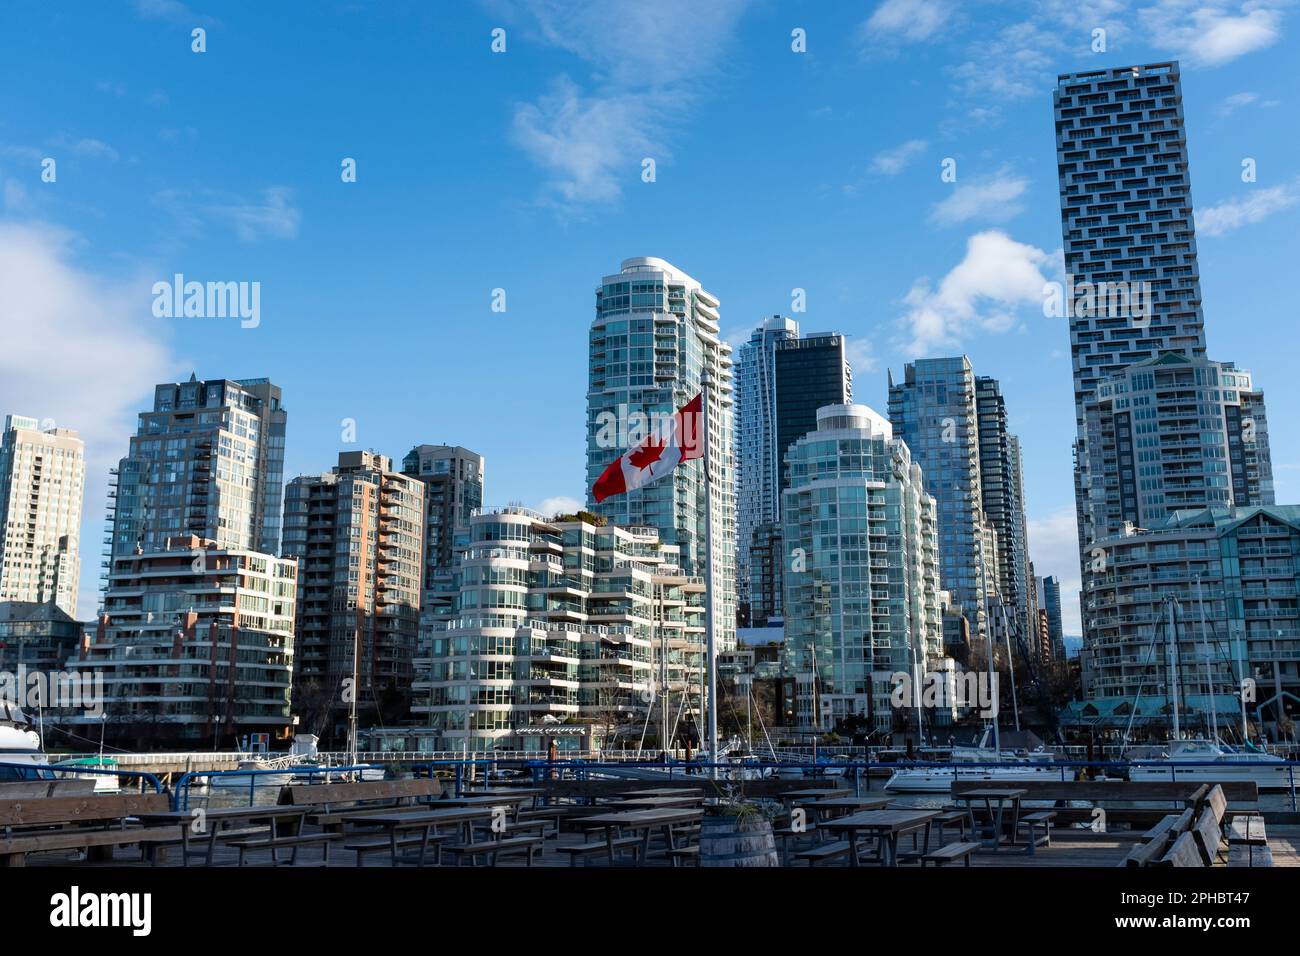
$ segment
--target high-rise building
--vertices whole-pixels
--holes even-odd
[[[1086,402],[1088,469],[1092,477],[1088,507],[1095,527],[1117,534],[1127,524],[1149,528],[1176,511],[1211,506],[1270,504],[1274,501],[1267,421],[1262,393],[1253,387],[1250,373],[1227,363],[1170,353],[1133,364],[1102,381]]]
[[[935,500],[938,511],[938,543],[942,585],[968,621],[973,639],[986,636],[986,598],[997,591],[997,531],[984,515],[979,418],[975,376],[967,356],[919,360],[905,365],[904,381],[896,383],[889,375],[889,415],[895,434],[909,447],[912,461],[919,464],[926,490]]]
[[[980,464],[981,502],[986,522],[996,534],[992,544],[997,553],[996,588],[1009,615],[1014,618],[1012,632],[1032,647],[1037,624],[1029,594],[1030,584],[1023,478],[1019,439],[1008,431],[1006,406],[998,380],[978,375],[975,380]]]
[[[351,687],[356,695],[358,715],[369,724],[391,722],[406,716],[419,621],[424,550],[424,485],[419,478],[394,472],[389,458],[369,451],[340,452],[337,466],[329,473],[295,477],[286,488],[284,554],[299,559],[294,686],[295,708],[311,733],[323,731],[336,741],[342,737],[349,707],[343,688]]]
[[[270,555],[279,553],[286,420],[279,387],[264,379],[198,381],[193,374],[187,383],[156,385],[153,409],[142,413],[127,456],[118,465],[112,503],[110,557],[163,549],[169,538],[193,535],[216,543],[221,548],[256,551]]]
[[[608,465],[633,442],[638,423],[671,421],[674,414],[703,390],[707,397],[708,443],[712,482],[715,592],[712,596],[717,650],[728,650],[735,642],[736,521],[733,448],[733,391],[731,346],[719,338],[718,299],[703,289],[699,282],[662,259],[645,257],[624,260],[619,273],[605,276],[596,291],[596,316],[591,326],[587,423],[587,484],[590,489]],[[706,577],[705,519],[708,503],[703,462],[687,462],[669,475],[639,489],[597,502],[588,490],[588,510],[624,527],[655,527],[663,544],[677,547],[685,574]]]
[[[1048,638],[1051,645],[1053,659],[1064,660],[1065,655],[1061,601],[1061,592],[1059,579],[1054,576],[1045,576],[1037,580],[1038,605],[1045,611],[1048,625]]]
[[[1256,730],[1276,739],[1300,712],[1300,629],[1297,625],[1300,590],[1296,572],[1300,545],[1300,505],[1181,510],[1143,530],[1135,528],[1097,543],[1107,555],[1104,566],[1093,572],[1087,597],[1091,639],[1084,646],[1085,701],[1075,705],[1090,726],[1148,728],[1160,739],[1172,729],[1172,668],[1178,671],[1181,727],[1209,735],[1217,715],[1220,730],[1239,736],[1242,708],[1239,692],[1243,679],[1254,680],[1253,701],[1247,698],[1245,709]]]
[[[681,572],[676,546],[662,545],[655,528],[622,528],[577,520],[555,521],[524,508],[511,506],[479,514],[470,519],[470,546],[458,552],[459,592],[453,619],[427,622],[429,657],[417,660],[413,712],[427,721],[439,750],[528,749],[528,729],[578,719],[598,725],[597,735],[605,746],[616,746],[616,738],[634,741],[672,739],[684,720],[699,714],[704,656],[704,583]]]
[[[754,613],[751,588],[769,595],[779,592],[780,584],[769,575],[752,582],[750,549],[756,545],[770,551],[774,531],[779,536],[781,495],[787,483],[783,457],[792,443],[816,427],[817,408],[852,402],[852,371],[846,359],[844,337],[836,333],[822,333],[800,337],[797,321],[775,315],[754,330],[749,341],[741,347],[736,368],[737,506],[737,582],[740,617],[745,626],[763,619]],[[755,540],[758,529],[766,524],[761,543]]]
[[[8,414],[0,441],[0,601],[54,603],[68,615],[76,616],[80,567],[79,543],[85,475],[84,445],[76,431],[52,427],[42,430],[36,419]]]
[[[1063,297],[1070,328],[1076,406],[1075,485],[1083,591],[1084,644],[1094,641],[1089,610],[1092,569],[1104,566],[1097,544],[1135,527],[1155,525],[1182,509],[1272,504],[1272,477],[1262,394],[1230,363],[1208,362],[1179,67],[1175,61],[1060,75],[1054,99],[1067,294]]]
[[[44,602],[0,601],[0,672],[15,673],[22,666],[31,671],[55,671],[63,669],[67,660],[79,650],[83,634],[82,624],[54,603]]]
[[[161,746],[165,743],[190,748],[208,742],[237,748],[237,736],[247,733],[285,733],[289,730],[297,563],[248,550],[219,547],[214,541],[185,536],[169,539],[160,549],[115,556],[110,567],[103,614],[94,635],[68,664],[71,669],[103,675],[107,738],[135,747]],[[100,734],[99,717],[85,714],[71,718],[87,737]]]
[[[463,447],[421,444],[415,447],[404,457],[402,473],[419,478],[425,484],[425,535],[422,577],[422,601],[424,611],[438,613],[450,607],[455,595],[453,579],[455,549],[466,544],[470,519],[483,503],[484,457]]]
[[[890,674],[928,672],[944,666],[936,501],[924,488],[921,470],[887,421],[864,405],[837,405],[818,410],[817,429],[795,442],[787,454],[790,484],[783,494],[784,538],[791,563],[784,576],[785,632],[789,668],[796,676],[796,723],[801,727],[829,729],[838,721],[859,716],[886,733],[894,729]]]

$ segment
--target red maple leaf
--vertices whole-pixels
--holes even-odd
[[[628,454],[628,462],[634,467],[640,470],[650,467],[662,457],[666,444],[658,439],[650,438],[645,444]]]

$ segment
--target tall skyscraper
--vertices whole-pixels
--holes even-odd
[[[1064,648],[1060,582],[1056,576],[1046,576],[1038,579],[1038,603],[1047,615],[1048,633],[1053,655],[1057,660],[1065,660]]]
[[[429,612],[449,610],[455,596],[453,578],[455,549],[466,544],[471,517],[483,505],[484,457],[463,447],[421,444],[415,447],[404,457],[402,474],[419,478],[425,484],[425,535],[422,577],[422,608]]]
[[[967,619],[972,637],[986,636],[986,598],[997,590],[996,531],[984,515],[979,421],[975,377],[968,357],[922,359],[905,365],[904,381],[896,383],[889,374],[889,415],[895,434],[908,446],[913,461],[919,464],[927,492],[935,498],[938,512],[938,542],[942,585]]]
[[[8,414],[0,441],[0,601],[52,603],[69,615],[76,616],[80,567],[79,541],[85,474],[84,445],[75,431],[53,427],[42,430],[37,420]]]
[[[718,650],[734,646],[736,517],[735,512],[732,363],[730,346],[719,338],[718,299],[703,289],[699,282],[662,259],[641,257],[624,260],[620,272],[605,277],[596,291],[596,316],[591,326],[587,423],[587,509],[621,526],[657,528],[662,543],[679,547],[683,571],[689,576],[705,576],[705,516],[708,503],[702,462],[690,462],[647,486],[597,503],[589,490],[610,462],[638,439],[637,430],[646,422],[666,422],[702,390],[707,375],[708,416],[714,540],[714,615]]]
[[[838,719],[861,716],[886,734],[893,729],[890,674],[902,671],[913,675],[943,667],[943,628],[941,616],[936,500],[924,490],[921,470],[882,416],[863,405],[838,405],[819,409],[817,428],[793,444],[788,453],[790,484],[783,494],[784,537],[791,563],[784,576],[786,653],[797,682],[796,723],[803,727],[830,729]]]
[[[280,388],[263,379],[198,381],[193,374],[187,383],[156,385],[153,409],[140,415],[137,434],[130,439],[130,450],[117,469],[113,505],[110,556],[129,555],[139,548],[145,551],[163,550],[169,538],[191,535],[216,542],[218,547],[272,554],[279,553],[286,419]]]
[[[1031,605],[1027,537],[1020,444],[1018,438],[1008,431],[1006,406],[998,380],[978,375],[975,380],[979,436],[981,501],[986,521],[996,533],[997,565],[997,589],[1008,612],[1014,616],[1013,632],[1029,644],[1038,625]]]
[[[775,538],[779,547],[781,494],[787,483],[783,458],[794,441],[816,428],[817,408],[852,402],[852,373],[845,356],[845,341],[837,332],[800,337],[797,321],[776,315],[754,330],[749,341],[741,347],[737,368],[737,585],[742,621],[760,623],[772,612],[771,602],[764,599],[762,612],[755,614],[751,589],[759,596],[776,594],[781,588],[770,572],[780,570],[766,559]],[[761,551],[758,571],[764,575],[751,582],[754,564],[750,551],[756,544]]]
[[[1068,304],[1076,405],[1076,493],[1081,551],[1086,558],[1096,540],[1123,532],[1125,523],[1152,522],[1179,508],[1272,503],[1271,474],[1256,476],[1257,498],[1243,477],[1243,498],[1227,482],[1186,480],[1189,466],[1217,467],[1207,449],[1190,447],[1181,435],[1150,436],[1139,441],[1100,418],[1114,412],[1127,419],[1150,418],[1158,410],[1139,407],[1129,396],[1096,406],[1105,383],[1112,397],[1123,391],[1129,367],[1175,353],[1197,366],[1207,358],[1179,66],[1177,61],[1060,75],[1054,96],[1065,265],[1075,292]],[[1218,411],[1197,430],[1216,432],[1215,448],[1229,443],[1230,424]],[[1247,453],[1259,465],[1268,460],[1266,430]],[[1196,373],[1205,387],[1230,364]],[[1262,414],[1262,395],[1256,391],[1246,405]]]
[[[337,466],[330,473],[294,477],[285,493],[285,556],[299,558],[294,681],[295,708],[307,722],[310,733],[322,730],[337,741],[344,733],[348,707],[342,690],[356,669],[358,712],[370,723],[393,721],[406,716],[419,621],[424,548],[424,485],[418,478],[394,472],[389,458],[369,451],[340,452]]]

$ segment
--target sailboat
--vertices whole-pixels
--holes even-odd
[[[895,771],[883,786],[885,790],[900,793],[949,793],[955,779],[1000,783],[1060,780],[1060,770],[1050,765],[1054,755],[1046,751],[1029,756],[1001,750],[999,741],[997,717],[994,713],[979,744],[974,747],[953,747],[948,766],[906,768]],[[993,686],[992,673],[992,644],[990,640],[988,655],[989,686]],[[914,651],[913,669],[920,668]],[[918,736],[920,736],[920,709],[918,705]],[[1013,707],[1019,707],[1015,702],[1013,682]],[[995,763],[1003,766],[980,766]],[[1018,710],[1015,723],[1019,726]]]
[[[1160,756],[1129,767],[1129,779],[1133,781],[1167,781],[1173,779],[1214,782],[1254,782],[1262,790],[1285,790],[1291,788],[1292,776],[1285,760],[1252,747],[1238,748],[1225,743],[1218,734],[1218,722],[1207,652],[1205,663],[1207,688],[1210,705],[1208,737],[1182,739],[1179,718],[1179,673],[1177,639],[1176,601],[1169,601],[1168,639],[1170,700],[1172,708],[1173,736]],[[1202,605],[1200,614],[1204,636],[1205,619]],[[1243,739],[1245,739],[1245,719],[1243,702]],[[1198,579],[1198,602],[1200,602],[1200,584]]]
[[[54,774],[38,769],[49,766],[49,760],[43,750],[39,735],[30,728],[30,722],[23,711],[16,703],[0,700],[0,764],[21,766],[0,766],[0,782],[54,778]]]

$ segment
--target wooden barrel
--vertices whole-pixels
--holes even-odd
[[[761,817],[705,816],[701,822],[699,865],[703,867],[775,867],[779,865],[777,851],[770,821]]]

